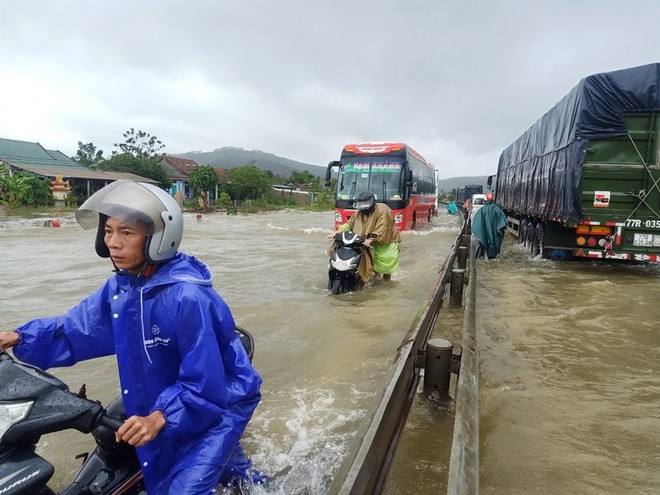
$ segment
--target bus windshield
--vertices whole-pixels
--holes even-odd
[[[371,191],[378,201],[398,200],[403,199],[401,173],[403,166],[403,158],[399,157],[375,156],[357,156],[342,160],[339,172],[337,188],[337,199],[353,201],[360,192],[367,190]]]

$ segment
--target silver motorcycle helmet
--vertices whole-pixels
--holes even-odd
[[[146,229],[147,239],[145,243],[144,252],[146,261],[151,264],[168,261],[176,255],[183,236],[183,221],[181,209],[174,199],[167,192],[152,184],[123,180],[117,180],[96,192],[81,205],[75,214],[76,220],[86,230],[97,229],[95,248],[98,255],[104,258],[110,257],[110,252],[104,241],[105,224],[108,217],[119,218],[128,223],[139,221]]]

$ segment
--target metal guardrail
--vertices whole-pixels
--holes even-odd
[[[329,488],[328,494],[356,495],[377,494],[382,491],[383,485],[419,383],[422,366],[419,359],[432,332],[444,299],[463,234],[467,231],[467,222],[465,222],[426,299],[397,351],[396,357],[387,372],[386,385],[379,396],[375,398],[353,441],[348,455],[339,468]]]
[[[461,363],[456,388],[456,409],[448,478],[447,493],[451,495],[476,495],[479,491],[479,454],[478,361],[476,330],[476,287],[477,283],[476,260],[477,245],[472,241],[471,245],[469,263],[469,273],[463,322]]]

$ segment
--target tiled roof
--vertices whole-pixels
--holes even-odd
[[[14,165],[12,162],[12,166],[46,177],[52,177],[61,176],[65,179],[69,179],[73,178],[80,179],[90,179],[111,181],[123,179],[157,184],[155,180],[134,174],[123,172],[103,171],[91,169],[85,167],[49,166],[27,165]]]
[[[114,172],[94,170],[86,167],[71,159],[60,151],[48,150],[38,143],[0,138],[0,162],[5,162],[15,168],[32,172],[38,175],[49,177],[63,176],[65,178],[94,179],[111,181],[120,179],[137,180],[145,182],[156,183],[156,181],[131,173]]]
[[[180,176],[175,178],[188,178],[191,171],[198,167],[198,164],[193,160],[176,157],[169,155],[165,155],[159,160],[163,166],[165,161],[165,166],[169,165],[169,167],[165,167],[171,172],[167,175],[172,178],[176,175]]]
[[[72,160],[62,153],[58,151],[49,151],[42,147],[39,143],[13,140],[0,138],[0,158],[13,165],[27,164],[45,166],[65,166],[79,168],[87,168]]]

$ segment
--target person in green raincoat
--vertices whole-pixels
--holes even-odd
[[[482,253],[486,260],[496,258],[499,253],[504,238],[504,234],[507,224],[506,216],[501,207],[494,202],[494,198],[492,193],[487,193],[485,204],[474,215],[471,221],[472,235],[477,238],[480,244],[480,250],[479,257]]]
[[[392,211],[386,204],[376,202],[372,192],[364,191],[357,195],[357,212],[350,217],[349,221],[339,227],[338,232],[352,231],[361,236],[375,233],[375,237],[366,239],[364,244],[373,248],[372,256],[363,256],[361,265],[359,269],[361,278],[366,283],[374,273],[382,274],[384,280],[390,280],[392,273],[398,270],[399,245],[401,238],[395,223]]]

